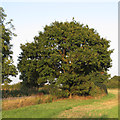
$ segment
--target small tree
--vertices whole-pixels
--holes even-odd
[[[111,66],[111,61],[110,54],[114,51],[112,50],[108,50],[110,41],[100,37],[98,33],[92,28],[91,30],[88,26],[89,25],[84,26],[84,25],[77,22],[74,19],[70,22],[58,22],[56,21],[49,26],[45,25],[44,32],[40,32],[39,35],[34,38],[34,42],[25,44],[27,45],[21,45],[22,51],[22,52],[19,58],[19,62],[18,67],[21,73],[21,78],[30,83],[30,81],[39,84],[46,82],[48,80],[51,84],[55,84],[61,88],[62,89],[67,91],[71,94],[84,95],[88,95],[90,92],[92,85],[98,83],[103,83],[108,77],[107,71]],[[28,71],[26,73],[24,72],[27,68]],[[30,64],[26,63],[30,62]]]
[[[5,23],[5,17],[7,16],[4,12],[3,8],[0,7],[0,27],[2,31],[0,36],[1,40],[2,44],[1,42],[2,47],[1,51],[2,55],[1,54],[2,58],[2,83],[6,83],[4,82],[8,83],[11,82],[10,77],[9,79],[10,74],[11,76],[15,76],[17,75],[17,71],[15,65],[13,65],[13,62],[12,57],[13,51],[11,50],[12,46],[10,43],[11,39],[12,41],[12,36],[17,36],[13,33],[12,33],[11,29],[14,29],[14,26],[11,24],[12,20],[8,21],[10,22]],[[9,27],[11,28],[8,28],[7,26],[10,25]]]
[[[21,73],[20,78],[21,79],[23,80],[22,84],[24,85],[22,86],[34,87],[38,87],[37,78],[38,80],[39,75],[37,71],[37,60],[38,52],[37,54],[38,48],[36,48],[36,44],[34,43],[28,43],[25,45],[21,45],[21,48],[23,52],[21,54],[19,58],[19,61],[18,68]]]

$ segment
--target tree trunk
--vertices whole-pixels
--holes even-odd
[[[71,100],[72,97],[71,92],[69,97]]]

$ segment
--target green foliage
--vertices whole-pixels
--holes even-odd
[[[2,98],[17,97],[29,96],[35,94],[33,95],[40,94],[48,94],[47,91],[43,90],[39,90],[36,88],[29,88],[23,85],[22,82],[19,83],[11,85],[7,84],[2,85]]]
[[[68,98],[70,94],[69,95],[69,91],[65,90],[63,90],[59,88],[55,85],[48,85],[44,87],[41,91],[43,91],[43,93],[51,94],[52,95],[57,97],[58,98]]]
[[[6,83],[3,85],[2,84],[2,89],[5,90],[13,90],[17,89],[17,90],[21,89],[21,82],[17,83],[12,85],[10,85]]]
[[[58,90],[54,92],[56,93],[52,94],[58,97],[56,98],[68,98],[70,95],[70,93],[66,90],[67,91],[63,90]]]
[[[7,82],[8,83],[12,81],[10,79],[9,76],[15,76],[17,75],[17,71],[15,65],[14,67],[12,57],[13,51],[11,50],[12,46],[10,43],[11,39],[12,41],[12,36],[17,36],[10,30],[13,29],[14,29],[14,27],[11,22],[13,21],[11,19],[10,21],[5,23],[5,17],[7,16],[4,12],[3,8],[1,6],[0,8],[0,30],[1,28],[2,32],[0,32],[1,33],[3,34],[0,34],[1,42],[3,43],[0,43],[0,47],[2,44],[2,49],[0,51],[1,51],[0,53],[2,53],[2,55],[1,54],[0,56],[2,56],[2,84],[3,83]]]
[[[98,87],[103,91],[105,92],[102,92],[108,94],[107,88],[105,84],[97,83],[94,84]]]
[[[20,97],[33,95],[34,94],[35,95],[41,93],[37,91],[39,90],[33,89],[24,89],[16,90],[18,89],[14,90],[2,90],[2,98],[16,97]]]
[[[45,88],[43,88],[39,90],[39,92],[45,94],[49,94],[49,92],[50,94],[49,89]]]
[[[111,66],[111,61],[110,54],[114,51],[112,50],[108,50],[110,41],[100,37],[98,33],[92,28],[90,29],[87,24],[85,27],[84,25],[77,22],[74,19],[70,22],[60,22],[56,21],[52,23],[48,26],[46,25],[43,32],[39,32],[39,35],[34,37],[34,41],[31,43],[26,43],[25,45],[21,45],[21,49],[22,51],[19,57],[18,62],[19,60],[18,67],[18,68],[21,73],[20,79],[22,79],[24,84],[27,86],[31,87],[36,86],[42,86],[47,82],[54,85],[59,89],[62,89],[62,91],[67,91],[69,96],[70,95],[89,95],[92,84],[99,83],[103,83],[109,77],[107,73],[108,68],[112,67]]]
[[[107,87],[108,88],[119,88],[120,78],[120,76],[113,76],[112,78],[104,82],[104,83]]]
[[[90,90],[89,94],[92,96],[97,96],[103,93],[104,93],[104,91],[100,89],[101,88],[95,85],[93,85]]]
[[[68,107],[68,108],[65,109],[68,110],[72,109],[72,107]]]

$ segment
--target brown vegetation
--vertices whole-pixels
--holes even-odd
[[[3,99],[2,104],[2,108],[3,110],[7,110],[14,109],[27,106],[39,104],[52,102],[52,101],[56,99],[56,97],[49,95],[35,95],[37,96],[32,96],[26,97],[28,96],[24,97],[20,97]]]

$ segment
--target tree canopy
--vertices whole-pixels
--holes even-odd
[[[6,83],[4,82],[8,83],[11,82],[11,78],[10,80],[9,76],[16,76],[17,74],[17,67],[16,69],[15,65],[13,65],[13,61],[12,56],[13,52],[11,48],[12,48],[12,44],[9,42],[12,40],[12,36],[16,36],[12,31],[13,28],[14,30],[14,27],[11,22],[13,21],[11,19],[10,21],[5,23],[5,19],[7,15],[5,13],[2,7],[0,7],[0,27],[1,31],[2,31],[0,35],[1,41],[1,43],[0,43],[2,47],[1,51],[2,63],[1,61],[2,65],[1,64],[2,68],[2,83]]]
[[[113,51],[114,50],[109,50],[110,44],[109,46],[110,41],[100,37],[100,36],[97,32],[97,31],[92,28],[89,28],[88,25],[84,26],[84,25],[77,22],[73,19],[71,22],[60,22],[56,21],[50,24],[49,27],[47,24],[44,28],[44,32],[40,31],[38,36],[34,36],[34,41],[31,43],[26,43],[25,45],[21,45],[21,49],[22,51],[19,57],[18,62],[19,60],[18,68],[21,73],[20,77],[23,81],[23,83],[32,87],[33,86],[37,86],[41,85],[41,87],[44,83],[49,82],[50,84],[54,84],[63,90],[67,91],[71,94],[83,95],[84,94],[89,94],[91,89],[98,85],[95,83],[103,83],[108,77],[107,71],[111,66],[111,60],[110,55]]]

